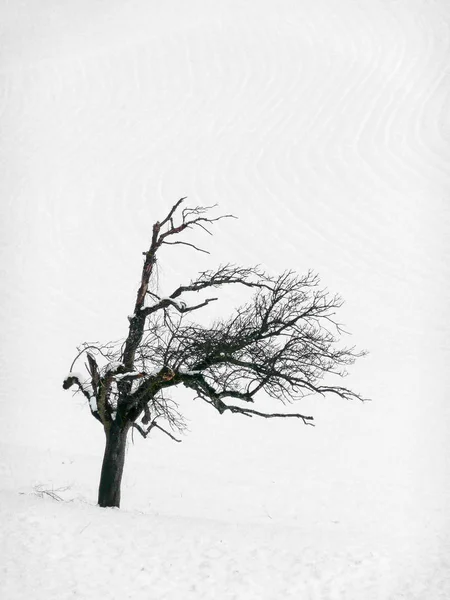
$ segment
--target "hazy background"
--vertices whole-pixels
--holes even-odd
[[[212,256],[168,247],[160,256],[160,292],[165,295],[203,269],[225,262],[260,264],[270,272],[315,269],[330,290],[341,293],[347,302],[339,315],[353,335],[347,341],[371,352],[352,369],[346,384],[374,400],[370,404],[346,403],[336,398],[310,400],[296,407],[316,415],[315,429],[288,422],[264,422],[217,414],[182,390],[176,392],[192,430],[180,445],[159,434],[129,450],[122,505],[145,507],[153,501],[181,513],[187,496],[197,497],[199,514],[261,514],[298,516],[308,503],[312,518],[348,518],[361,525],[375,503],[412,526],[410,515],[427,514],[443,520],[450,490],[448,457],[450,330],[448,317],[450,261],[449,146],[449,5],[445,2],[371,0],[365,3],[346,0],[239,2],[173,1],[3,2],[1,6],[0,126],[1,258],[1,439],[9,448],[13,470],[15,444],[30,446],[30,479],[33,475],[32,448],[50,450],[65,459],[83,454],[94,500],[104,436],[81,399],[62,390],[62,381],[81,341],[107,341],[125,336],[151,228],[182,195],[193,205],[219,204],[218,212],[234,213],[240,220],[221,222],[202,242]],[[240,299],[232,289],[214,308],[223,315]],[[158,477],[172,473],[173,487],[161,487]],[[64,477],[52,465],[47,478]]]

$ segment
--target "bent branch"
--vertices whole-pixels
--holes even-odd
[[[150,432],[154,427],[158,429],[167,435],[176,442],[181,443],[182,440],[178,439],[172,434],[168,431],[159,425],[156,421],[152,421],[152,422],[147,429],[143,429],[139,424],[135,423],[132,424],[132,427],[136,429],[140,433],[145,440]]]

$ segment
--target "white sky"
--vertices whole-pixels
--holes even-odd
[[[2,314],[1,437],[8,442],[95,454],[101,452],[102,436],[98,423],[60,386],[80,342],[87,340],[107,341],[124,335],[152,225],[179,197],[187,195],[192,204],[219,204],[221,212],[236,214],[240,220],[220,223],[213,238],[204,239],[212,257],[169,248],[160,258],[162,294],[203,269],[223,262],[258,263],[271,271],[316,269],[327,287],[346,298],[342,319],[353,334],[351,342],[370,351],[370,356],[354,367],[346,383],[374,399],[371,405],[347,404],[335,399],[307,402],[317,419],[316,429],[286,423],[260,423],[213,415],[207,406],[192,405],[185,391],[181,397],[191,421],[191,433],[180,446],[155,438],[142,447],[142,456],[164,451],[168,469],[197,462],[199,470],[231,466],[235,477],[246,478],[248,465],[291,483],[303,468],[296,485],[308,487],[308,474],[319,468],[325,495],[327,481],[341,481],[349,500],[352,486],[378,482],[379,498],[402,480],[421,504],[441,502],[450,489],[448,460],[450,329],[448,318],[450,261],[448,74],[450,8],[443,2],[372,0],[368,1],[164,2],[52,2],[1,2],[2,56],[0,70],[0,114]],[[220,311],[238,301],[228,293]]]

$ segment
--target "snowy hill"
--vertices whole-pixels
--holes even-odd
[[[353,517],[342,508],[342,481],[327,482],[321,487],[324,494],[334,493],[333,497],[321,498],[313,479],[294,504],[287,482],[270,480],[261,474],[244,482],[219,472],[206,486],[207,477],[194,469],[179,471],[153,465],[146,469],[146,492],[140,489],[142,510],[99,509],[93,503],[87,480],[93,475],[94,459],[84,456],[56,456],[52,453],[34,454],[35,479],[50,473],[59,481],[60,489],[43,479],[32,491],[25,485],[1,492],[3,595],[8,598],[117,598],[318,598],[445,598],[448,587],[448,537],[441,525],[449,525],[447,516],[430,513],[418,517],[406,500],[401,507],[398,502],[403,490],[399,485],[396,498],[364,506]],[[32,463],[31,452],[22,450],[16,457],[19,466]],[[354,496],[364,497],[364,490],[354,488]],[[128,479],[127,494],[137,492]],[[53,492],[60,501],[45,492]]]
[[[71,3],[29,0],[1,3],[0,119],[2,312],[0,426],[2,595],[6,598],[186,598],[432,599],[450,597],[448,558],[450,473],[448,458],[450,329],[447,316],[450,297],[448,83],[450,9],[444,3],[421,0],[233,2],[86,1]],[[219,212],[236,214],[240,220],[220,224],[206,241],[210,256],[167,249],[160,266],[161,294],[218,263],[259,264],[271,272],[317,270],[326,286],[346,299],[340,318],[352,334],[350,341],[371,354],[353,367],[347,383],[374,401],[365,405],[311,397],[300,407],[315,415],[315,429],[288,422],[271,423],[213,414],[183,391],[178,397],[191,429],[179,445],[155,431],[150,440],[129,440],[121,511],[99,510],[95,504],[104,435],[85,404],[60,387],[80,341],[117,339],[124,335],[152,225],[179,197],[187,195],[192,204],[219,204]],[[224,315],[241,299],[228,293],[216,307]],[[34,491],[67,488],[59,502]]]

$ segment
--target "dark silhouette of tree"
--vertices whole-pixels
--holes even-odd
[[[342,304],[342,299],[321,288],[318,276],[311,271],[301,276],[289,271],[273,278],[258,267],[246,268],[229,264],[199,274],[188,283],[177,288],[166,298],[148,289],[156,273],[157,255],[164,245],[187,246],[202,252],[206,251],[180,237],[187,230],[200,229],[209,233],[213,224],[232,215],[209,217],[211,207],[181,208],[184,198],[178,201],[163,220],[154,224],[150,246],[144,254],[144,264],[133,313],[129,318],[128,335],[123,343],[83,344],[63,384],[64,390],[73,386],[87,398],[92,414],[104,428],[106,442],[99,487],[98,504],[103,507],[119,507],[127,434],[133,426],[144,438],[154,429],[159,429],[176,441],[175,432],[183,429],[183,418],[175,401],[167,395],[170,388],[183,385],[221,414],[227,411],[249,417],[298,419],[310,426],[314,417],[286,410],[290,403],[309,394],[334,394],[344,399],[363,399],[360,395],[345,387],[321,383],[325,375],[346,375],[346,367],[365,353],[337,345],[343,331],[335,319],[335,312]],[[219,319],[207,327],[192,319],[192,314],[215,301],[217,297],[208,297],[189,305],[184,299],[192,292],[200,293],[230,285],[250,287],[254,297],[226,319]],[[254,408],[257,394],[264,394],[281,403],[278,412],[265,412]],[[74,364],[84,354],[88,376],[83,376],[73,371]]]

